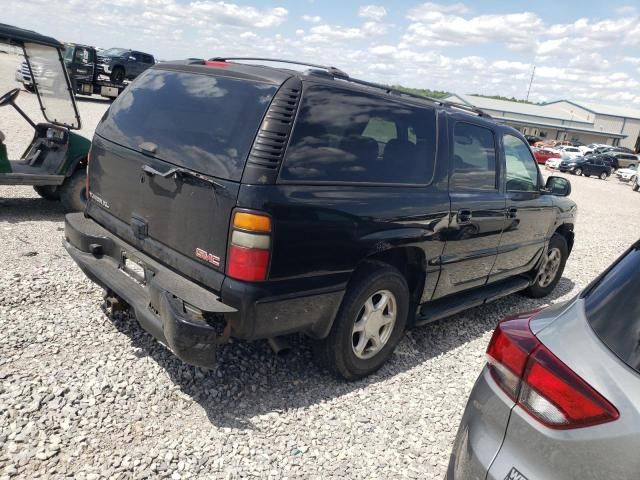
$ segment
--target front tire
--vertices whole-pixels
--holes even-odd
[[[638,176],[633,177],[632,190],[637,192],[638,191],[640,190],[640,185],[638,180]]]
[[[550,294],[555,288],[563,273],[569,253],[566,239],[562,235],[555,233],[550,240],[548,248],[544,253],[544,258],[541,264],[535,273],[535,278],[534,283],[524,290],[524,294],[532,298],[541,298]]]
[[[580,176],[582,175],[583,171],[581,168],[577,168],[575,171],[575,175]]]
[[[87,200],[86,183],[86,168],[80,168],[74,172],[72,176],[68,177],[60,188],[60,199],[63,207],[66,212],[73,212],[84,211],[85,205]]]
[[[389,358],[405,331],[409,309],[409,290],[406,280],[400,272],[392,266],[378,262],[369,262],[356,273],[348,288],[329,334],[325,339],[314,341],[312,346],[314,360],[316,364],[347,380],[356,380],[371,374],[380,368]]]
[[[34,189],[39,196],[47,200],[56,201],[60,200],[60,191],[59,187],[55,186],[34,186]]]
[[[116,84],[121,84],[124,82],[125,78],[125,72],[123,68],[121,67],[118,67],[114,68],[110,76],[111,83],[112,82]]]
[[[606,180],[608,178],[608,174],[605,172],[601,172],[601,175],[600,173],[599,177],[601,180]]]

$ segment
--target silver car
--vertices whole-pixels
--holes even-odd
[[[492,479],[499,480],[640,479],[640,332],[640,240],[574,300],[504,320],[496,328],[487,351],[487,363],[473,389],[461,422],[447,471],[447,480]]]

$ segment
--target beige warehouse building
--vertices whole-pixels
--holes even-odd
[[[563,100],[537,105],[494,99],[472,95],[452,95],[445,100],[463,103],[482,109],[498,120],[502,121],[520,130],[523,134],[539,136],[547,139],[566,140],[587,144],[592,143],[599,143],[626,147],[638,152],[640,148],[640,111],[628,108],[603,105],[594,103]]]

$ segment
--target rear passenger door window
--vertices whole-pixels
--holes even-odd
[[[534,192],[539,190],[539,171],[533,156],[530,151],[529,147],[520,139],[512,135],[507,134],[503,136],[506,170],[506,190],[520,192]]]
[[[428,184],[433,176],[435,157],[435,111],[428,106],[411,105],[381,96],[333,86],[313,85],[305,89],[302,102],[280,176],[281,180],[292,182],[318,183],[343,182],[353,183]]]
[[[459,122],[454,126],[453,147],[453,153],[451,161],[452,174],[451,179],[451,187],[453,191],[476,190],[497,190],[498,184],[496,154],[494,134],[490,129],[469,123]]]

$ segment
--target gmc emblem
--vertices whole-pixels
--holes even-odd
[[[220,265],[220,257],[214,255],[205,251],[205,250],[198,248],[196,248],[195,253],[196,257],[197,257],[217,267],[221,266]]]

